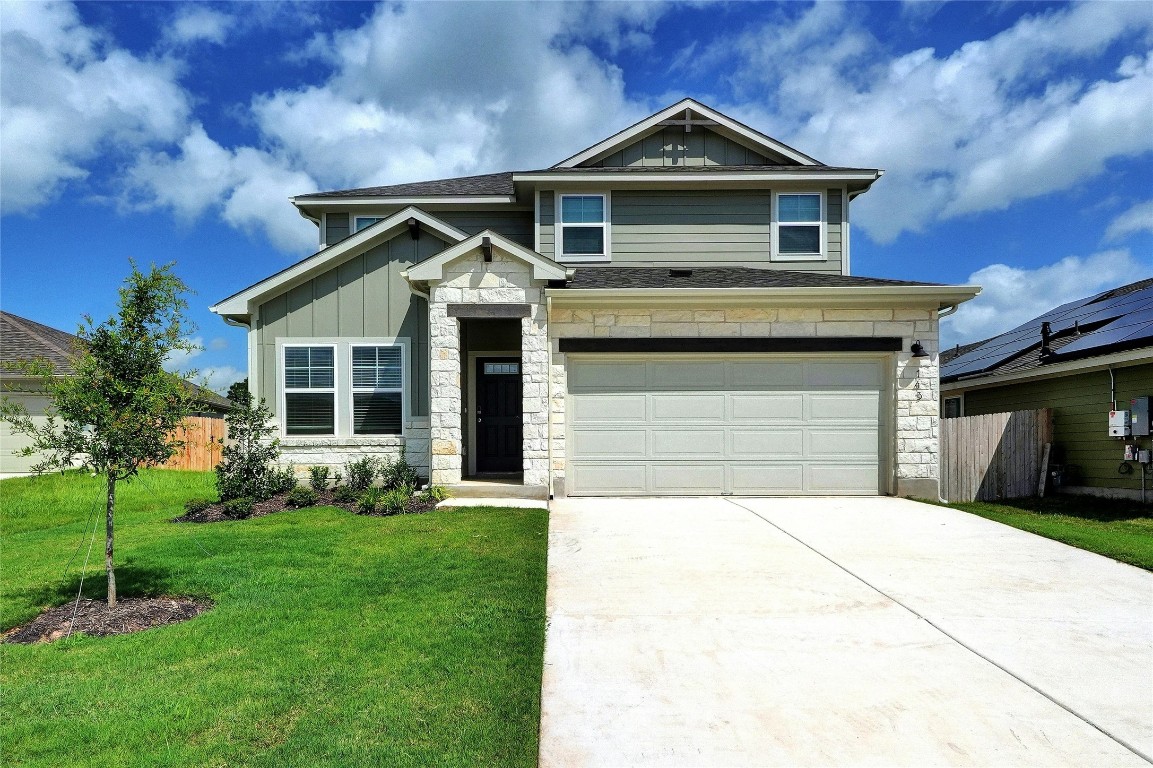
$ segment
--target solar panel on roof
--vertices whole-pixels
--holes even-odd
[[[1148,338],[1153,340],[1153,308],[1148,308],[1125,316],[1097,331],[1087,334],[1067,345],[1061,350],[1062,354],[1082,352],[1125,342],[1130,342]]]

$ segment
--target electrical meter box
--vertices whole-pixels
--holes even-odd
[[[1131,435],[1131,431],[1130,412],[1124,411],[1110,411],[1109,416],[1109,437],[1127,437]]]
[[[1131,417],[1131,434],[1134,436],[1150,436],[1151,432],[1150,398],[1149,395],[1132,399],[1130,411]]]

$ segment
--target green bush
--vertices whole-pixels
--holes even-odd
[[[333,498],[336,503],[348,503],[356,501],[359,495],[357,492],[347,485],[337,485],[333,491]]]
[[[270,487],[273,495],[283,493],[290,492],[297,487],[297,482],[295,472],[293,465],[278,470],[274,469],[270,471]]]
[[[249,497],[238,497],[226,501],[221,505],[222,511],[226,516],[234,518],[248,518],[252,513],[254,505],[254,500]]]
[[[380,475],[384,489],[393,489],[405,486],[415,488],[419,483],[419,478],[416,469],[407,462],[405,448],[402,444],[398,458],[383,462],[380,468]]]
[[[385,493],[382,488],[373,487],[369,487],[361,493],[357,500],[357,510],[359,514],[372,514],[376,512],[380,506],[383,497]]]
[[[448,498],[449,494],[448,490],[441,486],[431,485],[421,493],[417,498],[422,503],[438,503]]]
[[[229,440],[222,450],[222,459],[215,469],[217,491],[222,502],[240,498],[266,499],[283,490],[289,490],[296,482],[283,489],[284,481],[275,466],[280,454],[279,441],[273,437],[276,429],[271,423],[272,414],[263,400],[255,405],[251,397],[227,413],[226,418]]]
[[[319,465],[309,467],[309,484],[312,490],[319,493],[327,489],[330,470],[329,466]]]
[[[309,487],[298,485],[288,493],[286,501],[289,506],[300,508],[315,506],[319,498],[317,492]]]
[[[366,456],[360,459],[345,463],[345,474],[347,486],[359,493],[363,492],[371,486],[378,471],[379,463],[377,459],[370,456]]]
[[[393,515],[404,514],[413,500],[413,487],[403,485],[384,492],[378,504],[380,511],[387,515]]]
[[[192,514],[203,511],[212,505],[214,502],[207,499],[192,499],[185,502],[184,506],[186,513]]]

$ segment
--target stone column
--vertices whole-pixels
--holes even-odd
[[[545,308],[539,301],[531,304],[530,316],[522,319],[522,339],[521,362],[522,372],[523,484],[533,486],[547,486],[549,482],[548,443],[549,415],[549,354]]]
[[[430,388],[430,425],[431,455],[430,482],[439,485],[460,483],[462,476],[462,423],[461,370],[459,325],[455,318],[448,318],[446,301],[442,295],[446,288],[438,285],[433,287],[429,304],[431,341]]]

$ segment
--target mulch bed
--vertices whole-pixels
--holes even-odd
[[[190,512],[173,519],[171,522],[209,523],[261,517],[288,509],[294,509],[287,501],[286,492],[266,500],[255,502],[251,514],[241,517],[230,515],[225,511],[222,504],[216,503],[200,511]],[[378,517],[391,516],[382,512],[368,513],[360,513],[355,502],[339,502],[334,499],[334,490],[329,489],[317,493],[318,499],[316,503],[309,506],[327,506],[336,507],[355,514]],[[420,503],[414,500],[409,506],[405,514],[416,514],[428,512],[436,507],[436,502]]]
[[[186,597],[161,596],[118,599],[117,606],[111,610],[103,600],[81,599],[78,604],[74,601],[46,610],[28,624],[11,629],[3,634],[2,641],[8,643],[30,644],[52,642],[68,635],[71,626],[71,634],[85,633],[92,636],[101,637],[132,633],[191,619],[210,609],[213,603],[209,600]]]

